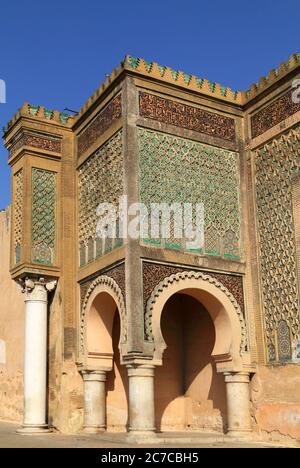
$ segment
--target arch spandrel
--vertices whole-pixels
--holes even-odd
[[[153,291],[146,305],[145,320],[145,341],[154,345],[154,354],[153,358],[157,363],[161,363],[166,344],[162,335],[160,323],[161,316],[164,306],[170,297],[177,293],[183,293],[192,296],[204,305],[208,311],[214,323],[216,334],[216,342],[212,354],[214,357],[219,371],[226,370],[241,370],[244,364],[249,365],[249,357],[247,354],[247,332],[245,320],[240,307],[234,297],[223,284],[214,278],[201,272],[185,271],[170,276],[164,279]]]

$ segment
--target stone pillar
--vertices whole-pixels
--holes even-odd
[[[141,435],[146,435],[150,433],[153,434],[155,430],[154,392],[154,366],[150,365],[128,365],[129,389],[129,432]]]
[[[249,383],[249,373],[245,372],[226,372],[225,374],[224,372],[226,385],[227,406],[228,428],[228,435],[239,437],[247,435],[247,433],[251,432],[250,402]]]
[[[24,363],[24,416],[22,429],[18,430],[21,432],[40,432],[49,431],[46,411],[47,406],[46,402],[47,382],[47,332],[48,292],[54,290],[56,285],[56,281],[51,281],[47,282],[42,278],[36,280],[27,278],[22,284],[22,290],[25,295],[25,340]]]
[[[93,371],[89,370],[82,370],[81,372],[84,383],[84,422],[83,431],[89,433],[96,433],[106,431],[106,391],[105,387],[106,377],[106,371],[97,370]]]

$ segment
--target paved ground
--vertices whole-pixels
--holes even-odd
[[[170,433],[158,436],[159,443],[153,443],[145,445],[138,445],[127,440],[124,436],[117,434],[93,435],[62,435],[57,433],[33,435],[26,435],[15,433],[19,426],[15,424],[6,422],[0,422],[0,448],[118,448],[139,447],[156,448],[154,447],[199,448],[259,448],[282,447],[280,444],[273,444],[254,442],[245,440],[244,442],[231,440],[221,435],[217,435],[212,433],[195,434],[191,434],[182,439],[183,434],[174,433]]]

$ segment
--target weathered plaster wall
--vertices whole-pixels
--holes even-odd
[[[72,360],[63,362],[62,359],[64,342],[63,335],[63,318],[61,301],[62,293],[62,282],[58,280],[58,284],[53,298],[52,298],[49,317],[49,390],[48,394],[49,424],[58,430],[64,433],[73,433],[81,430],[83,422],[83,384],[82,379],[75,364]]]
[[[257,373],[253,378],[251,384],[252,415],[256,426],[256,430],[281,435],[288,436],[300,440],[300,365],[284,365],[271,367],[260,366]]]
[[[24,339],[23,335],[24,325],[24,301],[20,290],[15,282],[11,280],[9,271],[10,239],[10,209],[0,212],[0,284],[1,292],[0,317],[0,418],[20,422],[22,419],[23,403],[23,353]]]

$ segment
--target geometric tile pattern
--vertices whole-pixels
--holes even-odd
[[[56,173],[41,169],[33,168],[32,171],[32,224],[31,228],[32,238],[32,259],[33,263],[48,265],[53,265],[55,260],[56,234]]]
[[[287,350],[286,340],[290,335],[294,340],[300,337],[299,302],[297,280],[296,255],[293,214],[291,180],[294,173],[300,170],[300,129],[293,129],[259,148],[255,153],[256,175],[256,190],[260,259],[260,270],[265,330],[269,361],[273,361],[287,356],[288,351],[284,355],[283,348]],[[283,334],[282,320],[286,322],[289,332]],[[285,346],[280,344],[280,339],[284,335]]]
[[[139,129],[140,173],[140,190],[141,202],[145,203],[150,210],[150,203],[190,203],[195,204],[201,202],[204,206],[204,249],[192,250],[196,252],[209,255],[220,256],[238,260],[241,254],[239,186],[239,157],[238,153],[214,147],[171,135],[144,129]],[[164,247],[187,250],[186,239],[177,239],[174,233],[172,222],[170,236],[167,240],[150,238],[146,241]],[[193,218],[193,228],[195,225],[195,212]]]
[[[14,209],[14,246],[15,264],[18,264],[21,260],[21,255],[23,232],[23,201],[24,197],[23,192],[23,171],[21,168],[14,177],[14,201],[13,205]]]
[[[280,361],[287,361],[291,360],[292,356],[291,339],[290,333],[290,329],[286,321],[285,320],[281,320],[278,324],[277,331],[277,339],[278,353],[278,357]]]
[[[120,245],[119,239],[96,239],[96,229],[98,220],[97,215],[97,208],[100,203],[110,203],[117,207],[119,202],[119,197],[123,195],[123,168],[122,145],[122,131],[120,130],[106,143],[97,151],[83,163],[79,170],[79,242],[80,264],[81,266],[110,251],[115,247]]]

